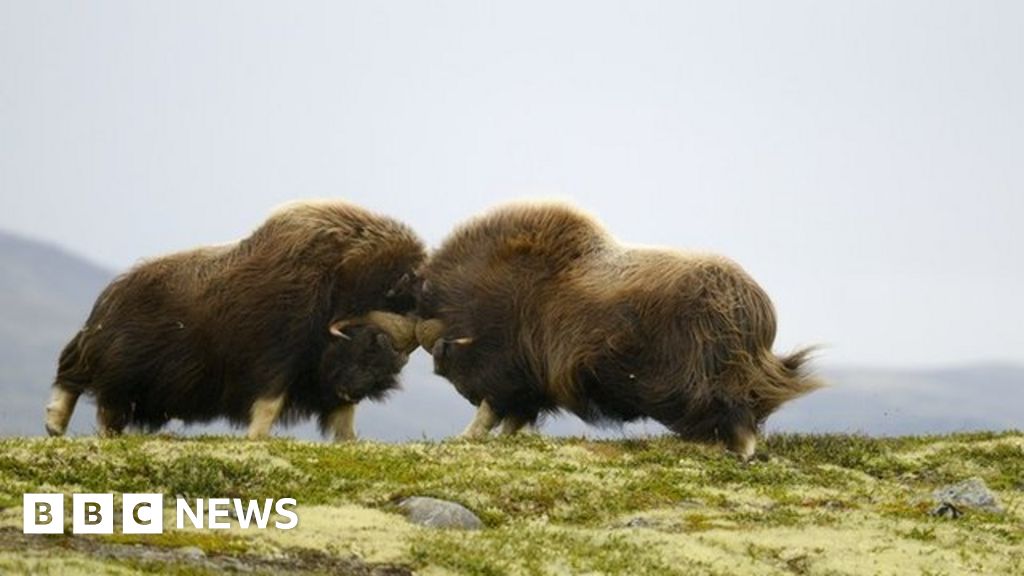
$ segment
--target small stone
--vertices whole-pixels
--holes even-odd
[[[460,504],[448,501],[427,497],[411,497],[400,502],[398,506],[406,515],[411,522],[433,528],[476,530],[483,528],[483,523],[475,514]]]
[[[253,572],[253,568],[240,560],[241,559],[230,557],[226,557],[221,560],[223,567],[229,570],[242,573],[249,573]]]
[[[983,480],[975,477],[959,483],[941,488],[935,491],[932,496],[938,504],[938,508],[932,511],[933,515],[943,515],[955,518],[966,509],[974,509],[997,514],[1001,514],[1005,511],[998,501],[996,496],[985,484]]]
[[[206,557],[206,553],[201,549],[195,546],[188,546],[177,549],[178,554],[184,557],[189,559],[196,560],[201,559]]]
[[[634,517],[625,522],[622,526],[629,528],[654,528],[658,526],[658,522],[650,518],[642,517]]]
[[[131,555],[136,559],[144,563],[152,563],[162,561],[161,555],[156,551],[147,549],[139,551]],[[122,555],[112,554],[113,557],[118,558],[128,557],[128,554]]]

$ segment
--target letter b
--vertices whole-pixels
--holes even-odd
[[[35,504],[36,512],[36,524],[50,524],[53,519],[51,512],[52,505],[43,501]]]
[[[114,509],[113,494],[74,494],[72,502],[73,506],[72,512],[73,530],[74,534],[112,534]]]
[[[45,494],[25,493],[23,497],[23,533],[28,534],[64,534],[64,498],[63,494]]]

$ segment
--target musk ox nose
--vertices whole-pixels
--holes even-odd
[[[415,331],[416,339],[420,346],[429,353],[433,352],[434,346],[444,330],[444,323],[438,319],[429,319],[427,320],[422,320],[417,323]]]

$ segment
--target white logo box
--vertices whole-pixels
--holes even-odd
[[[72,494],[72,533],[77,534],[113,534],[115,513],[114,493]],[[23,497],[23,532],[27,534],[61,534],[65,533],[64,514],[64,494],[25,493]],[[163,532],[163,494],[141,494],[125,493],[122,497],[121,529],[124,534],[158,534]]]

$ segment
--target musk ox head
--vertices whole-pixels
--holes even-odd
[[[472,336],[450,337],[443,337],[445,330],[445,325],[440,319],[432,318],[419,321],[416,326],[415,333],[417,344],[434,357],[434,365],[435,373],[442,376],[451,377],[460,364],[464,364],[470,361],[475,348],[471,346],[475,340]]]
[[[333,401],[344,403],[356,403],[364,399],[378,400],[397,387],[397,376],[408,360],[408,355],[416,345],[414,335],[415,321],[403,316],[384,312],[372,312],[360,319],[335,321],[329,328],[329,341],[322,354],[320,368],[321,388],[326,396]]]
[[[434,357],[436,374],[443,375],[449,374],[453,364],[466,355],[475,339],[468,334],[452,335],[448,325],[438,317],[439,307],[432,284],[421,277],[416,289],[417,313],[419,319],[416,324],[414,332],[416,343]]]

